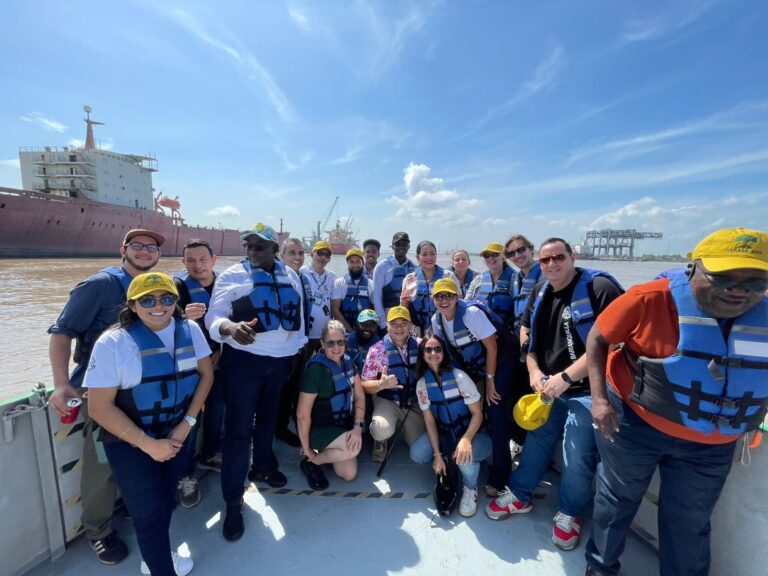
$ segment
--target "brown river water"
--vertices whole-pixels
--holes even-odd
[[[54,323],[72,288],[80,281],[99,270],[119,262],[118,258],[90,258],[86,259],[0,259],[0,336],[6,349],[5,361],[0,366],[0,401],[24,395],[39,381],[52,386],[48,354],[48,341],[47,328]],[[609,271],[626,287],[652,279],[659,272],[680,265],[667,262],[637,262],[583,261],[577,265]],[[176,258],[162,259],[155,269],[173,274],[182,270],[180,261]],[[328,267],[340,273],[346,268],[343,256],[334,256]],[[217,263],[217,269],[221,270],[238,261],[236,257],[221,257]],[[472,268],[481,271],[484,267],[481,257],[475,255],[472,259]],[[442,266],[449,265],[449,257],[440,255],[438,263]]]

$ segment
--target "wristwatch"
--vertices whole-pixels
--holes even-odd
[[[363,420],[357,420],[355,421],[354,422],[354,427],[358,427],[364,430],[365,424]]]
[[[190,427],[191,429],[195,426],[197,421],[196,418],[190,415],[186,415],[185,414],[184,419]]]
[[[567,373],[566,371],[561,371],[561,379],[570,385],[572,385],[575,383]]]

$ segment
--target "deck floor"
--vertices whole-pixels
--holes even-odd
[[[171,529],[171,538],[182,554],[191,553],[195,564],[194,574],[247,574],[335,576],[430,575],[580,576],[585,573],[584,546],[590,530],[590,518],[585,518],[581,543],[575,551],[561,552],[550,543],[552,518],[557,510],[558,474],[551,470],[537,492],[533,512],[494,523],[482,512],[489,499],[480,496],[477,515],[466,520],[456,513],[448,519],[434,516],[432,497],[412,497],[413,493],[429,494],[433,483],[431,467],[412,464],[402,441],[396,448],[381,480],[374,476],[379,465],[371,462],[369,443],[364,446],[358,478],[349,484],[337,478],[327,469],[330,485],[325,494],[308,494],[306,479],[300,471],[298,451],[279,442],[275,445],[281,468],[288,478],[288,487],[305,492],[300,494],[281,494],[251,487],[245,497],[245,535],[236,543],[228,543],[221,534],[222,503],[218,473],[210,472],[201,477],[202,501],[195,509],[176,508]],[[64,555],[29,572],[32,576],[100,574],[115,576],[139,574],[140,555],[129,520],[116,519],[116,527],[131,548],[129,558],[114,567],[99,565],[84,538],[75,540]],[[656,551],[632,534],[623,557],[623,576],[645,576],[659,573]],[[397,499],[339,496],[352,491],[367,493],[406,492],[410,494]]]

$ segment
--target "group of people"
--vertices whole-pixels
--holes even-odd
[[[563,468],[551,537],[556,548],[569,551],[578,545],[583,517],[593,497],[593,479],[597,478],[591,537],[586,547],[587,574],[617,574],[627,532],[656,467],[660,472],[660,566],[662,574],[706,574],[709,567],[709,519],[729,470],[736,440],[762,423],[768,404],[768,234],[759,230],[723,229],[707,236],[693,249],[689,266],[627,291],[607,272],[578,267],[570,244],[561,238],[547,238],[538,249],[522,234],[486,245],[480,253],[487,269],[472,271],[467,250],[455,250],[450,268],[440,268],[434,242],[419,242],[414,262],[408,258],[410,235],[398,231],[392,238],[393,255],[379,262],[381,243],[373,238],[346,253],[347,272],[340,276],[327,268],[333,249],[325,240],[314,243],[306,267],[303,242],[292,237],[280,244],[275,230],[261,223],[242,233],[246,257],[217,275],[214,252],[207,243],[191,240],[184,249],[184,273],[175,278],[153,271],[165,238],[150,230],[130,230],[121,247],[122,265],[105,269],[76,286],[50,334],[55,389],[49,402],[60,414],[68,414],[67,400],[85,390],[86,437],[82,483],[83,525],[100,562],[121,562],[128,549],[111,526],[116,480],[136,529],[145,575],[187,574],[193,562],[172,552],[168,530],[176,500],[189,507],[201,499],[194,473],[196,423],[204,403],[202,447],[196,465],[221,472],[225,540],[236,541],[244,534],[243,492],[246,479],[278,488],[288,483],[272,448],[275,437],[301,449],[300,468],[314,491],[328,487],[324,464],[345,482],[355,478],[365,433],[372,437],[372,460],[383,462],[400,431],[415,463],[430,463],[437,476],[457,469],[462,485],[457,511],[466,518],[476,514],[482,461],[488,461],[485,514],[495,521],[531,511],[534,492],[562,440]],[[511,418],[513,403],[531,392],[553,401],[547,421],[527,432]],[[109,466],[98,462],[95,440],[104,443]],[[77,339],[74,374],[67,374],[72,339]]]

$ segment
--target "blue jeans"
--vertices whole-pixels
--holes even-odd
[[[221,477],[223,498],[228,505],[235,505],[241,502],[244,484],[249,468],[249,451],[253,435],[252,466],[257,472],[268,473],[278,466],[272,447],[278,407],[282,388],[291,370],[292,356],[282,357],[262,356],[227,347],[222,365],[226,401],[225,432],[222,449],[222,468]]]
[[[457,465],[462,477],[464,486],[471,489],[476,489],[481,463],[490,456],[492,449],[491,439],[481,430],[473,437],[472,444],[473,461],[469,464]],[[425,432],[410,446],[410,456],[412,460],[420,464],[425,464],[431,462],[434,456],[434,452],[430,443],[428,436]],[[452,456],[447,453],[446,457]]]
[[[115,480],[122,493],[123,500],[131,516],[142,556],[153,576],[175,576],[171,553],[169,530],[172,512],[176,504],[176,486],[194,457],[194,436],[190,434],[181,450],[171,460],[159,463],[140,450],[125,442],[105,443],[105,450]]]
[[[710,517],[731,467],[736,442],[723,445],[711,445],[687,441],[670,436],[648,425],[609,388],[609,399],[616,411],[620,427],[613,443],[596,433],[601,461],[598,472],[592,531],[586,554],[587,562],[600,574],[617,574],[620,567],[619,559],[624,548],[627,531],[640,505],[654,472],[658,465],[661,481],[658,510],[660,575],[665,576],[704,576],[709,573],[710,557]]]
[[[488,483],[499,489],[503,488],[505,479],[509,476],[511,469],[511,457],[509,447],[509,441],[511,437],[511,393],[515,366],[514,359],[510,359],[497,367],[495,377],[495,389],[502,399],[496,404],[487,405],[483,397],[483,401],[487,416],[488,432],[492,441],[492,449],[493,457],[489,472],[489,478]]]
[[[517,468],[509,477],[509,487],[521,502],[528,503],[532,500],[533,493],[546,472],[553,456],[559,439],[563,437],[563,459],[564,463],[559,492],[559,510],[568,515],[579,518],[592,496],[592,482],[596,468],[597,454],[591,412],[591,396],[587,393],[578,393],[570,394],[566,392],[554,401],[549,418],[546,423],[537,429],[528,432],[524,448]]]

